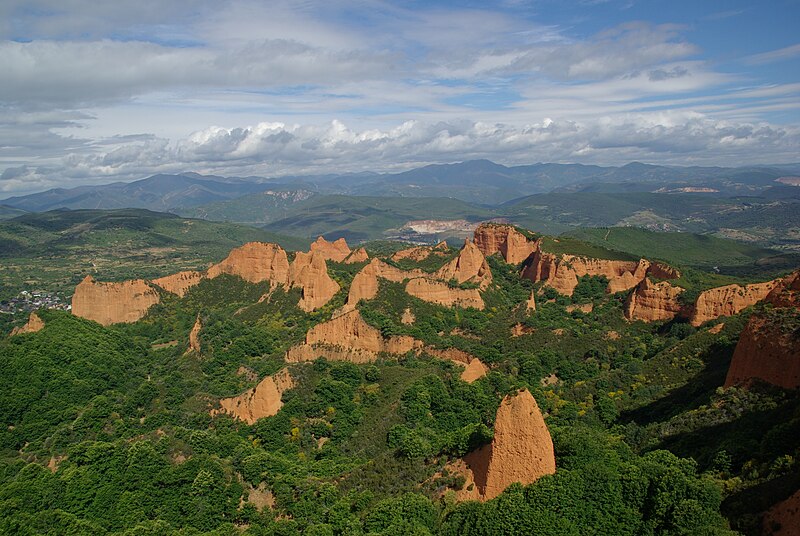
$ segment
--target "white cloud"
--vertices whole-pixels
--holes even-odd
[[[322,173],[406,168],[423,163],[457,161],[476,158],[490,158],[504,163],[519,164],[540,161],[568,162],[577,161],[616,165],[635,158],[653,162],[683,164],[687,163],[732,165],[776,162],[793,157],[800,140],[799,130],[763,124],[717,121],[693,112],[659,112],[647,114],[623,114],[582,121],[543,119],[536,123],[521,125],[467,121],[428,122],[408,121],[386,129],[352,129],[340,121],[311,125],[264,122],[252,126],[231,128],[209,127],[175,142],[159,139],[120,143],[111,147],[96,147],[94,154],[75,153],[41,168],[24,167],[7,170],[0,181],[0,190],[5,192],[28,191],[47,183],[48,177],[57,177],[60,185],[69,180],[134,179],[153,173],[193,170],[238,175],[276,176],[291,173]]]

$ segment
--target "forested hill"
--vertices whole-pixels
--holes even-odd
[[[71,312],[42,309],[8,323],[0,343],[0,446],[0,534],[251,534],[631,535],[762,534],[762,527],[786,526],[786,502],[800,487],[796,440],[800,435],[800,397],[789,373],[778,379],[757,368],[739,339],[752,339],[751,321],[772,333],[770,359],[785,360],[781,370],[790,370],[799,324],[797,277],[721,279],[719,274],[648,259],[575,238],[552,238],[504,225],[487,224],[462,248],[370,243],[363,249],[321,239],[295,253],[263,242],[247,243],[197,269],[154,279],[147,273],[111,283],[99,273],[80,281]],[[744,380],[728,381],[733,359]]]

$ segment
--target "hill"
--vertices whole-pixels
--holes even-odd
[[[83,186],[69,189],[59,188],[25,196],[7,198],[2,203],[12,207],[29,211],[38,212],[64,208],[71,209],[97,209],[142,208],[157,211],[168,211],[176,208],[196,206],[226,199],[230,199],[265,190],[271,186],[250,180],[199,175],[192,172],[178,175],[159,174],[129,183],[115,183],[97,186]]]
[[[442,221],[463,220],[477,222],[495,217],[495,213],[488,209],[479,207],[451,198],[381,197],[327,195],[316,196],[288,207],[284,216],[271,222],[264,227],[271,231],[297,236],[312,237],[322,235],[329,239],[344,238],[353,243],[402,235],[401,230],[408,222],[418,220],[438,220]],[[457,231],[455,235],[467,236],[469,231]],[[444,230],[439,236],[443,239],[451,234]]]
[[[253,240],[276,242],[292,249],[304,249],[310,242],[246,226],[182,218],[172,214],[153,212],[141,209],[115,210],[62,210],[29,214],[0,222],[0,259],[4,268],[0,273],[0,286],[4,300],[24,289],[40,289],[68,293],[89,272],[112,280],[129,278],[135,274],[146,278],[173,272],[173,268],[194,269],[223,258],[231,248]]]
[[[78,534],[151,533],[522,535],[535,531],[544,536],[615,534],[754,536],[761,533],[763,512],[777,508],[800,487],[800,472],[794,460],[800,428],[800,393],[757,381],[726,386],[726,375],[740,333],[752,314],[767,318],[790,345],[798,316],[787,304],[800,288],[789,281],[770,303],[729,310],[694,325],[682,317],[647,322],[626,320],[628,297],[640,292],[647,276],[674,278],[669,267],[646,264],[619,249],[648,248],[646,232],[614,235],[612,250],[591,231],[584,237],[544,237],[505,226],[485,225],[480,239],[459,251],[416,247],[397,257],[389,247],[379,261],[335,262],[345,244],[316,243],[316,253],[288,255],[278,247],[262,244],[238,248],[179,292],[163,287],[82,282],[84,315],[95,316],[104,292],[117,310],[145,296],[149,303],[134,317],[107,326],[61,311],[42,310],[28,329],[0,339],[0,412],[6,420],[0,430],[0,530],[11,533],[36,533],[47,527]],[[63,232],[114,233],[181,235],[198,221],[136,211],[113,223],[113,213],[92,220],[57,213],[27,223],[31,239]],[[760,254],[712,239],[709,249],[751,259]],[[683,251],[677,242],[668,255],[701,260],[699,240]],[[442,299],[466,293],[475,297],[480,308]],[[300,307],[312,293],[331,289],[313,309]],[[559,290],[568,277],[582,272],[567,295]],[[569,259],[564,253],[600,254],[598,259]],[[521,263],[504,261],[526,251],[532,255]],[[609,292],[611,278],[624,290]]]

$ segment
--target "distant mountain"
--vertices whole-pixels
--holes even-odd
[[[0,205],[0,220],[11,219],[22,215],[27,212],[24,210],[5,205]]]
[[[508,167],[485,159],[458,163],[429,165],[399,173],[358,173],[291,176],[271,180],[258,177],[232,178],[185,173],[174,175],[157,175],[133,182],[59,189],[4,200],[2,204],[29,211],[42,211],[60,208],[143,208],[160,211],[174,211],[203,206],[202,210],[190,214],[210,218],[229,219],[225,214],[234,208],[209,205],[269,190],[273,192],[307,191],[316,193],[387,197],[448,197],[485,205],[495,205],[528,195],[553,192],[573,193],[580,192],[622,193],[629,192],[696,192],[700,190],[720,196],[760,195],[764,190],[777,186],[776,179],[800,172],[795,165],[732,168],[712,167],[680,167],[653,165],[633,162],[620,167],[604,167],[592,165],[543,163]],[[235,208],[244,210],[250,221],[262,221],[261,204],[271,204],[262,198],[265,203],[246,202]],[[280,208],[283,201],[273,196],[275,208]],[[287,193],[286,199],[296,196]]]
[[[289,215],[294,205],[307,200],[317,195],[313,191],[305,189],[279,190],[268,189],[264,191],[243,196],[235,199],[215,202],[194,207],[176,210],[177,213],[183,216],[219,221],[227,221],[254,225],[265,224]]]
[[[58,188],[35,194],[7,199],[2,202],[11,207],[36,212],[62,208],[75,209],[96,209],[141,208],[158,211],[168,211],[179,208],[196,206],[239,197],[279,186],[255,182],[250,179],[227,178],[214,176],[207,177],[192,173],[176,175],[160,174],[129,183],[115,183],[98,186],[84,186],[68,189]]]

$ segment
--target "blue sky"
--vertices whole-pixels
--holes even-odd
[[[62,186],[135,179],[157,172],[193,171],[234,175],[278,176],[283,174],[402,169],[429,163],[488,158],[500,163],[573,162],[612,165],[634,160],[677,165],[745,165],[800,161],[800,38],[795,28],[800,20],[800,0],[777,0],[768,2],[625,0],[456,2],[189,0],[165,3],[160,0],[98,2],[86,0],[5,0],[0,5],[0,158],[0,197]]]

